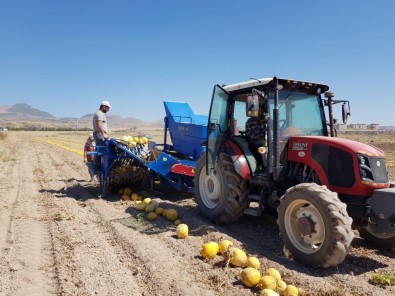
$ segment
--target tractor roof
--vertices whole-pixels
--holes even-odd
[[[283,88],[288,89],[292,89],[296,88],[299,89],[303,88],[311,91],[320,89],[320,94],[330,89],[328,86],[323,84],[310,82],[301,81],[289,79],[277,78],[279,84],[283,86]],[[274,78],[263,78],[261,79],[255,79],[235,84],[230,85],[226,85],[223,87],[226,91],[231,92],[250,89],[254,88],[258,88],[266,86],[273,86],[273,82]]]

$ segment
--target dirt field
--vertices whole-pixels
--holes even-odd
[[[205,295],[259,295],[259,290],[244,287],[237,278],[239,268],[225,267],[218,255],[213,261],[203,261],[199,253],[202,244],[212,240],[230,239],[237,246],[258,257],[261,263],[261,271],[273,266],[280,271],[285,281],[303,289],[305,295],[395,295],[395,286],[380,287],[369,282],[373,272],[394,274],[395,260],[393,255],[370,248],[358,236],[353,242],[353,249],[344,262],[335,268],[323,269],[312,269],[286,258],[282,251],[283,247],[274,218],[258,218],[243,217],[239,222],[224,226],[217,226],[200,217],[193,196],[170,193],[152,193],[151,198],[156,199],[163,208],[176,208],[184,222],[189,225],[191,235],[184,240],[176,238],[173,224],[161,218],[153,222],[154,229],[126,227],[128,221],[138,225],[133,219],[137,214],[130,203],[120,201],[118,194],[100,200],[98,185],[89,182],[89,176],[80,151],[86,138],[86,133],[7,132],[7,136],[0,138],[0,265],[0,295]],[[154,138],[161,142],[161,137],[153,131]]]

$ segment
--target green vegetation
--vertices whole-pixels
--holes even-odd
[[[373,272],[370,282],[375,285],[388,286],[395,286],[395,275],[388,274],[382,273],[384,274],[374,273]]]

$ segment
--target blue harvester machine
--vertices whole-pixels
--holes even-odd
[[[143,144],[139,144],[131,143],[122,139],[117,139],[113,138],[107,141],[105,146],[97,146],[96,151],[89,154],[101,156],[101,172],[95,171],[90,167],[94,174],[99,175],[101,191],[103,195],[126,186],[145,183],[153,186],[155,181],[160,181],[164,187],[187,192],[194,192],[194,186],[193,181],[196,162],[206,148],[204,144],[207,138],[207,130],[208,116],[198,115],[194,114],[188,103],[182,102],[175,102],[165,101],[164,104],[166,115],[164,119],[164,144],[158,144],[149,140],[147,147]],[[168,142],[168,133],[170,136],[171,143]]]

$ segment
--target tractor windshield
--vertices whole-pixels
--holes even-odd
[[[288,90],[283,90],[279,92],[278,106],[279,108],[279,126],[280,136],[284,137],[289,136],[286,131],[298,131],[296,135],[304,135],[327,136],[327,131],[326,126],[325,117],[320,96],[306,93]],[[269,98],[271,117],[273,119],[274,97],[274,93],[272,90],[269,94]]]

